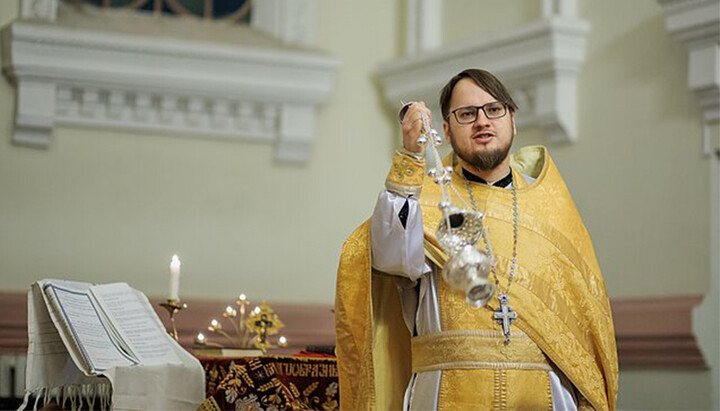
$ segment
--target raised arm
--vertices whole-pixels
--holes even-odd
[[[411,104],[406,112],[402,123],[403,137],[403,148],[395,152],[392,164],[386,180],[386,190],[379,195],[371,221],[371,243],[373,268],[386,273],[402,276],[414,280],[429,270],[424,257],[422,215],[417,198],[421,191],[425,168],[425,163],[421,146],[416,143],[423,130],[422,116],[425,115],[431,118],[431,114],[423,102]]]

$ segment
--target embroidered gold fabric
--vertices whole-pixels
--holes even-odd
[[[518,267],[510,293],[510,306],[520,315],[512,325],[513,331],[522,331],[554,365],[560,368],[581,394],[580,405],[600,409],[615,409],[617,398],[617,355],[610,307],[603,279],[587,232],[559,173],[544,147],[527,147],[512,156],[512,162],[520,212],[518,224]],[[410,374],[410,343],[407,329],[402,323],[398,297],[392,279],[381,282],[372,280],[369,246],[369,227],[367,223],[354,232],[344,246],[338,273],[336,299],[336,332],[342,409],[394,409],[402,406],[402,395]],[[498,386],[549,387],[547,371],[520,369],[451,369],[442,371],[439,401],[442,409],[515,408],[513,404],[537,403],[542,390],[501,391],[496,404],[494,392]],[[485,221],[497,261],[497,268],[502,287],[506,288],[512,250],[512,194],[505,189],[471,183],[478,208],[486,214]],[[476,322],[491,321],[491,311],[498,307],[494,299],[484,310],[469,307],[461,296],[444,289],[444,281],[438,281],[442,331],[499,330],[499,325]],[[441,215],[437,206],[441,194],[438,187],[426,177],[420,199],[425,236],[425,255],[441,268],[446,258],[433,235]],[[453,180],[454,190],[469,203],[464,181],[459,173]],[[479,386],[490,390],[489,403],[477,403]],[[525,184],[519,172],[537,178],[533,184]],[[524,403],[526,394],[533,397]]]
[[[443,369],[439,397],[446,399],[438,403],[438,409],[479,409],[512,410],[520,409],[539,410],[552,409],[552,396],[549,372],[551,368],[546,357],[533,340],[517,327],[512,327],[511,343],[505,346],[500,324],[493,320],[491,310],[487,308],[467,310],[464,295],[452,291],[445,281],[438,281],[438,296],[442,332],[418,338],[431,340],[444,357],[434,357],[435,362],[444,359],[454,360],[450,372]],[[471,378],[477,388],[462,393],[458,388]],[[477,373],[475,369],[494,369],[495,373],[483,372]],[[492,399],[492,408],[482,408],[478,404],[489,403]],[[461,315],[456,315],[459,308],[463,310]],[[435,354],[421,352],[421,356]]]
[[[440,384],[440,393],[438,399],[438,410],[537,410],[553,411],[551,385],[548,371],[541,370],[485,369],[471,369],[469,370],[448,370],[443,372]]]
[[[337,275],[337,285],[335,305],[336,317],[336,329],[338,364],[338,373],[341,409],[375,409],[374,371],[372,350],[371,307],[371,272],[369,246],[369,221],[367,221],[350,236],[344,244]]]
[[[595,409],[614,409],[617,395],[617,356],[612,319],[604,282],[587,232],[563,181],[552,160],[543,147],[527,147],[512,157],[513,180],[517,185],[519,214],[518,241],[518,266],[510,293],[510,305],[519,315],[512,327],[523,330],[566,376]],[[506,288],[512,253],[512,193],[507,190],[482,184],[471,183],[478,208],[486,213],[485,222],[496,259],[501,286]],[[468,306],[460,295],[449,298],[452,293],[439,291],[442,329],[473,329],[481,318],[491,315]],[[433,236],[441,215],[436,205],[442,195],[436,185],[426,182],[420,202],[425,230],[426,250],[434,250],[434,261],[442,265],[445,260]],[[454,192],[469,200],[460,168],[455,167]],[[535,182],[529,186],[520,175],[537,173]],[[486,309],[497,309],[497,300],[492,300]],[[438,281],[439,290],[448,288],[443,281]]]
[[[419,159],[413,156],[396,151],[392,160],[392,164],[385,183],[388,190],[403,195],[413,195],[418,196],[421,192],[424,178],[425,168],[425,163],[424,159]]]
[[[340,409],[351,410],[402,410],[404,392],[411,375],[409,332],[403,320],[400,301],[395,285],[395,279],[388,276],[376,276],[371,273],[370,252],[369,221],[365,221],[344,243],[337,276],[335,307],[338,376],[340,395]]]
[[[502,333],[498,331],[486,331],[461,330],[440,332],[412,338],[412,368],[413,372],[456,369],[528,369],[550,371],[551,367],[538,347],[521,331],[512,332],[512,344],[504,344],[505,339]]]

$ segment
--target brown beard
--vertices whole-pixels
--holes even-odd
[[[456,145],[455,140],[450,136],[450,142],[454,152],[465,162],[482,171],[491,171],[498,167],[507,157],[511,147],[514,138],[512,138],[507,146],[496,149],[492,151],[481,154],[477,153],[462,153]]]

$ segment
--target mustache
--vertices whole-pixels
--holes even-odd
[[[467,153],[460,149],[450,134],[450,143],[453,150],[463,161],[482,171],[490,171],[498,167],[508,156],[514,138],[511,138],[510,142],[506,145],[484,153],[477,153],[473,152]]]

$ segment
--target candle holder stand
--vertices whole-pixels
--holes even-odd
[[[175,316],[177,312],[183,309],[187,308],[187,304],[186,304],[174,299],[168,299],[167,302],[160,303],[159,305],[163,307],[168,311],[170,320],[171,328],[168,332],[176,341],[179,341],[178,335],[175,322]]]

